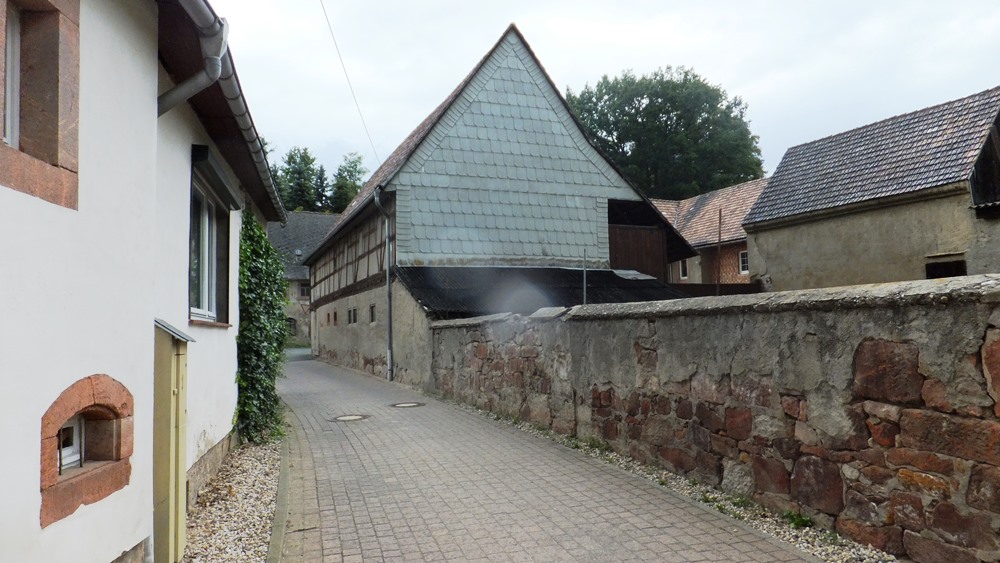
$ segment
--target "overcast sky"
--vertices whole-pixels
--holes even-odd
[[[788,147],[906,112],[976,93],[1000,84],[1000,7],[995,0],[794,2],[729,0],[708,2],[507,0],[503,2],[363,0],[325,0],[325,5],[378,155],[382,160],[453,90],[513,21],[517,25],[562,93],[631,68],[638,75],[663,66],[687,66],[747,104],[751,130],[758,135],[766,172],[771,174]],[[276,148],[272,161],[293,146],[307,146],[332,173],[347,152],[361,152],[370,171],[378,167],[351,96],[318,0],[210,0],[217,13],[230,22],[230,48],[258,130]]]

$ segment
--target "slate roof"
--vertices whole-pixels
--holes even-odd
[[[747,213],[768,183],[768,178],[762,178],[706,193],[684,200],[651,200],[657,209],[675,226],[689,243],[696,248],[719,243],[719,223],[718,209],[722,209],[723,216],[721,238],[723,244],[747,239],[746,234],[741,225]]]
[[[763,192],[744,220],[746,225],[912,192],[968,179],[987,135],[1000,110],[1000,86],[967,97],[891,118],[788,149]]]
[[[396,267],[396,275],[423,308],[439,316],[472,316],[506,312],[528,314],[547,306],[574,306],[583,302],[583,273],[580,269],[519,267]],[[618,303],[666,300],[688,297],[684,293],[666,286],[654,278],[647,276],[625,276],[612,270],[587,270],[587,303]]]
[[[437,125],[442,121],[446,114],[497,51],[503,46],[504,42],[511,33],[515,34],[541,71],[542,77],[548,83],[579,130],[583,132],[585,128],[569,107],[518,29],[512,23],[496,43],[457,86],[403,141],[388,157],[365,183],[356,196],[344,210],[341,220],[330,233],[327,240],[317,249],[314,256],[309,256],[307,261],[316,260],[323,251],[332,244],[336,234],[349,227],[351,221],[372,203],[375,190],[379,185],[388,186],[418,150]],[[670,241],[670,253],[678,259],[694,255],[694,251],[673,227],[668,224],[667,228]],[[584,133],[583,138],[636,195],[643,199],[649,201]]]
[[[270,222],[267,227],[267,234],[269,239],[278,252],[285,268],[285,279],[309,279],[309,271],[308,266],[303,265],[304,259],[309,256],[324,239],[341,215],[310,212],[294,212],[288,211],[286,223]],[[295,250],[301,250],[300,254],[296,256]]]

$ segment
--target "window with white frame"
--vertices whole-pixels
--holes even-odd
[[[739,274],[749,274],[749,262],[748,251],[740,251],[739,254]]]
[[[83,417],[78,415],[72,417],[60,428],[58,436],[58,450],[59,464],[58,466],[60,474],[65,470],[75,467],[81,467],[84,456],[83,450],[84,438],[83,434],[84,430]]]
[[[207,194],[203,187],[196,181],[192,192],[190,216],[190,279],[189,284],[191,313],[192,317],[212,320],[216,320],[217,302],[216,297],[217,281],[216,254],[218,231],[216,216],[216,205]]]
[[[7,2],[6,6],[5,29],[5,69],[3,79],[4,90],[3,141],[8,145],[17,148],[19,144],[20,91],[21,58],[20,54],[21,36],[21,12],[13,3]]]
[[[680,263],[679,267],[680,273],[680,279],[688,279],[688,259],[683,259]]]

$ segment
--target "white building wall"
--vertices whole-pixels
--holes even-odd
[[[156,317],[164,320],[194,338],[195,342],[188,345],[187,440],[187,463],[188,469],[213,446],[225,437],[231,429],[236,406],[236,337],[239,322],[238,307],[238,266],[241,211],[233,211],[230,215],[229,327],[203,327],[189,324],[188,276],[191,182],[191,148],[192,144],[213,145],[191,108],[185,104],[160,117],[158,123],[159,142],[157,156],[156,217],[156,254],[155,275]],[[163,91],[170,86],[169,80],[161,75]]]
[[[6,430],[3,460],[4,500],[0,504],[0,561],[35,562],[72,561],[108,562],[152,533],[152,386],[153,302],[150,295],[154,257],[150,251],[154,211],[152,170],[156,169],[156,78],[157,68],[156,5],[151,2],[120,2],[113,0],[86,0],[80,3],[80,38],[79,209],[74,211],[0,186],[0,345],[0,371],[7,385],[0,423]],[[81,506],[75,513],[42,529],[40,525],[40,429],[42,416],[63,390],[79,379],[100,372],[121,381],[135,397],[134,447],[130,484],[95,504]]]

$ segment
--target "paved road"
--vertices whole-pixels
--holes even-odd
[[[282,399],[290,406],[289,516],[282,561],[807,561],[814,560],[791,547],[764,536],[731,519],[618,468],[565,447],[376,378],[309,360],[297,359],[286,364],[286,377],[277,382]],[[357,414],[369,417],[352,423],[333,421],[334,417]],[[423,406],[404,409],[389,406],[401,402],[421,402]]]

